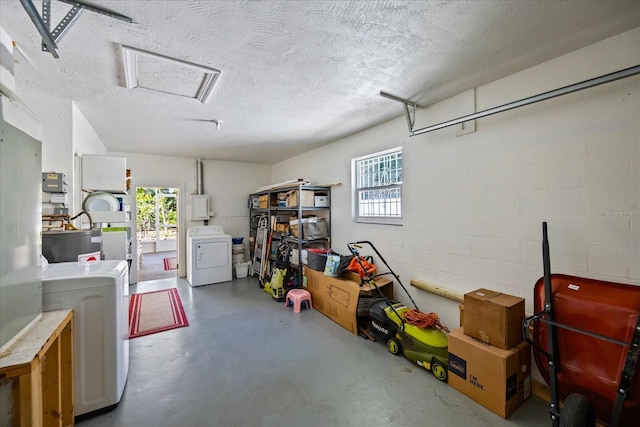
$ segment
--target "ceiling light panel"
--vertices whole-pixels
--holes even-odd
[[[137,88],[145,89],[176,96],[194,98],[203,103],[207,102],[215,85],[221,74],[220,70],[141,50],[126,46],[122,46],[123,61],[126,87],[130,89]]]

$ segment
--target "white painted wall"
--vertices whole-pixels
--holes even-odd
[[[244,243],[247,244],[249,236],[249,225],[248,196],[258,188],[271,182],[271,166],[255,164],[208,160],[203,160],[203,193],[210,195],[210,207],[214,212],[214,216],[209,223],[213,225],[222,225],[226,233],[236,237],[244,237]]]
[[[105,155],[107,152],[106,148],[97,134],[91,125],[75,103],[72,103],[72,152],[73,166],[72,173],[67,175],[70,193],[67,198],[73,198],[70,211],[74,215],[78,214],[82,209],[82,202],[86,195],[82,191],[81,155],[86,154]],[[69,153],[65,151],[65,155],[69,156]],[[80,226],[80,221],[75,225]]]
[[[82,201],[80,176],[76,156],[83,154],[106,154],[106,148],[91,126],[75,104],[67,100],[45,94],[24,91],[19,94],[23,109],[27,110],[29,116],[33,116],[33,122],[38,125],[28,125],[22,127],[25,131],[42,141],[42,172],[55,172],[65,174],[68,187],[68,193],[66,197],[67,206],[71,214],[77,214],[81,209]],[[43,203],[43,212],[52,212],[53,205]]]
[[[453,127],[409,138],[405,118],[400,118],[273,166],[272,182],[303,177],[315,183],[343,182],[332,191],[332,225],[333,249],[348,254],[346,243],[357,240],[371,240],[403,281],[422,311],[437,311],[447,326],[458,326],[458,304],[409,286],[410,279],[419,279],[462,293],[483,287],[525,297],[527,311],[533,311],[533,285],[542,274],[541,222],[549,222],[552,271],[640,285],[640,78],[636,76],[476,121],[476,132],[455,138]],[[640,60],[640,28],[476,89],[477,111],[639,64]],[[404,149],[403,227],[357,224],[351,220],[350,158],[401,145]],[[457,117],[453,97],[418,113],[416,129]]]
[[[84,115],[79,109],[77,105],[73,102],[72,107],[72,137],[74,154],[86,154],[105,155],[107,154],[107,150],[102,141]]]

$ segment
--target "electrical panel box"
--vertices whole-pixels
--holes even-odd
[[[191,220],[207,220],[210,218],[209,207],[209,197],[206,195],[191,195]]]
[[[52,193],[67,193],[67,188],[66,177],[63,173],[49,172],[42,172],[42,191]]]

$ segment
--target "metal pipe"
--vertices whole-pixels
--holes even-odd
[[[101,14],[109,17],[129,23],[133,22],[132,18],[127,16],[98,7],[82,2],[78,1],[68,0],[58,0],[71,5],[75,7],[86,9],[95,13]]]
[[[396,101],[401,102],[406,105],[410,105],[415,107],[416,108],[423,108],[417,104],[414,103],[409,101],[381,91],[380,96]]]
[[[94,227],[93,219],[92,218],[89,212],[85,210],[84,210],[79,213],[71,218],[70,219],[69,221],[72,221],[78,218],[83,214],[87,216],[90,224],[90,229],[93,229]]]
[[[195,158],[195,166],[196,190],[195,194],[198,195],[202,195],[203,193],[202,182],[203,177],[202,174],[202,166],[200,158]]]
[[[553,98],[593,87],[625,78],[640,74],[640,65],[632,67],[594,78],[557,89],[492,108],[441,123],[416,130],[410,131],[410,136],[413,136],[437,130],[480,118],[517,108]]]

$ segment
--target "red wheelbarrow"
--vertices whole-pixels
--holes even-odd
[[[579,427],[594,426],[596,422],[611,426],[637,426],[640,422],[640,377],[637,373],[637,361],[640,350],[640,286],[636,286],[550,273],[549,248],[547,237],[547,224],[543,222],[543,255],[544,275],[534,286],[534,314],[523,321],[524,338],[534,347],[534,358],[538,368],[550,387],[550,414],[553,427],[566,426]],[[564,405],[560,409],[560,400],[564,400]],[[529,332],[533,324],[533,335]]]

